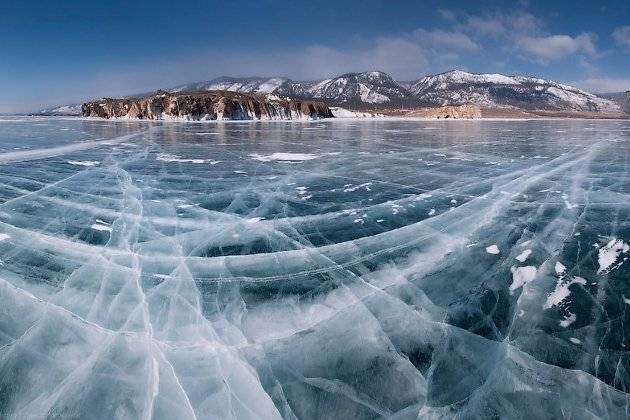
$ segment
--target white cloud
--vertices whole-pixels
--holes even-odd
[[[274,58],[273,63],[268,63],[276,68],[275,72],[268,72],[268,74],[277,74],[282,71],[292,77],[300,79],[313,79],[338,75],[342,73],[357,71],[381,70],[391,74],[395,77],[416,79],[428,70],[428,62],[424,48],[412,40],[401,37],[399,38],[380,38],[367,47],[344,50],[317,45],[311,46],[302,51],[273,54]]]
[[[438,9],[438,15],[444,19],[450,21],[454,21],[456,20],[456,16],[454,12],[450,10],[446,9]]]
[[[622,26],[624,27],[619,27],[614,30],[612,34],[613,38],[618,45],[630,51],[630,26]]]
[[[537,58],[548,60],[552,60],[562,58],[577,53],[584,53],[590,55],[596,54],[596,49],[594,43],[594,38],[593,34],[583,33],[573,37],[566,35],[556,35],[532,37],[533,36],[524,36],[516,39],[516,43],[519,48],[531,55]]]
[[[586,79],[569,82],[570,85],[573,85],[590,92],[601,93],[621,92],[630,90],[630,79],[599,78],[588,78]]]
[[[510,16],[508,18],[509,25],[511,30],[520,33],[528,33],[532,34],[542,31],[543,25],[543,21],[530,13],[522,12],[521,13],[517,13]]]
[[[463,22],[456,26],[457,29],[467,32],[475,36],[500,36],[509,38],[511,37],[528,35],[533,36],[541,33],[543,25],[542,20],[527,12],[517,12],[510,14],[489,14],[468,16]]]
[[[510,14],[491,13],[480,15],[470,15],[454,26],[456,30],[466,33],[478,46],[482,41],[485,45],[490,39],[492,43],[499,42],[508,54],[512,55],[519,54],[543,63],[576,54],[580,54],[592,57],[597,55],[596,40],[596,35],[584,32],[573,36],[569,34],[550,34],[544,30],[544,21],[538,17],[528,12],[519,11]]]

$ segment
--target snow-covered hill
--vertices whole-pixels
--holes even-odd
[[[427,105],[450,105],[475,104],[484,107],[514,107],[529,110],[584,111],[619,112],[620,108],[616,103],[581,90],[574,87],[538,78],[518,76],[507,76],[499,74],[475,74],[456,70],[440,74],[423,77],[411,85],[409,89],[416,99]]]
[[[209,81],[192,83],[178,86],[169,90],[172,92],[193,91],[224,90],[245,93],[253,93],[264,94],[273,93],[280,86],[289,80],[281,77],[273,78],[254,77],[240,78],[228,77],[224,76]]]
[[[411,96],[407,90],[386,73],[377,71],[372,72],[356,73],[348,73],[335,78],[324,80],[315,84],[308,89],[309,97],[330,101],[341,104],[363,103],[364,104],[387,104],[410,100]]]
[[[413,99],[408,91],[390,76],[383,72],[374,71],[361,73],[349,73],[334,78],[317,81],[295,81],[281,77],[267,78],[252,77],[248,78],[242,78],[222,77],[205,82],[193,83],[179,86],[170,90],[174,92],[206,90],[225,90],[246,93],[270,94],[300,98],[319,99],[341,104],[378,104],[395,103]]]
[[[81,115],[81,104],[69,104],[71,105],[66,105],[44,109],[38,111],[35,113],[41,115],[68,116],[77,116]]]

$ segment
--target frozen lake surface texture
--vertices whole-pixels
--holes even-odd
[[[619,419],[629,416],[630,377],[630,121],[368,121],[173,123],[4,117],[0,122],[0,418],[214,419],[521,418]]]

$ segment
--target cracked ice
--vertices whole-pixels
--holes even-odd
[[[630,123],[623,121],[360,121],[189,123],[0,117],[0,418],[161,418],[166,419],[455,418],[624,418],[628,411],[630,323],[630,198]]]

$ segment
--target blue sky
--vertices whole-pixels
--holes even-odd
[[[128,94],[226,75],[239,76],[284,76],[296,79],[316,79],[351,71],[384,70],[400,80],[414,80],[424,75],[456,68],[470,71],[534,75],[574,84],[591,91],[617,91],[630,89],[630,2],[626,0],[604,2],[565,0],[533,1],[435,1],[319,0],[315,2],[258,1],[148,1],[34,0],[4,2],[0,16],[0,112],[25,112],[47,105],[68,103],[96,97]]]

